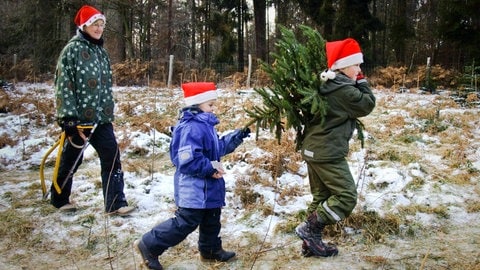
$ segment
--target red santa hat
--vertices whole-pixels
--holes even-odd
[[[83,29],[84,26],[89,26],[95,22],[96,21],[100,19],[106,22],[106,18],[100,11],[93,7],[88,5],[83,5],[78,11],[74,19],[74,23],[77,25],[79,29]]]
[[[195,105],[196,104],[200,104],[210,100],[217,99],[218,96],[215,84],[212,82],[191,82],[182,84],[182,88],[184,95],[184,100],[187,106]]]
[[[360,47],[357,41],[351,38],[346,39],[337,41],[330,42],[326,42],[326,51],[328,70],[321,73],[322,80],[332,79],[335,78],[335,72],[332,72],[340,69],[350,66],[363,63],[363,55],[361,51]]]

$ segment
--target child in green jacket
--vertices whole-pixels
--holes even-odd
[[[311,126],[305,133],[305,137],[301,149],[302,155],[307,164],[310,186],[313,200],[307,210],[309,215],[306,221],[297,226],[296,233],[303,241],[303,254],[326,257],[338,254],[338,248],[327,245],[322,241],[322,231],[326,225],[337,223],[350,215],[356,204],[357,198],[356,186],[346,159],[349,149],[349,142],[356,127],[357,118],[365,116],[372,112],[375,106],[375,98],[367,82],[362,75],[360,65],[363,61],[363,55],[357,42],[352,38],[326,43],[326,52],[329,69],[320,75],[325,82],[319,90],[320,94],[327,98],[328,108],[324,123]]]

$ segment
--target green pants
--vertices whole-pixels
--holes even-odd
[[[326,162],[320,163],[307,161],[309,181],[311,192],[313,196],[313,200],[307,209],[308,213],[312,213],[313,211],[317,211],[318,217],[326,224],[334,224],[344,219],[350,215],[356,205],[357,197],[356,186],[348,165],[346,158],[332,162]]]

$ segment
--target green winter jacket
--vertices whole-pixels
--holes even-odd
[[[84,37],[83,33],[77,31],[77,35],[73,37],[63,49],[58,59],[55,78],[56,111],[59,124],[63,123],[64,119],[69,118],[76,118],[82,123],[97,123],[101,124],[114,122],[114,103],[112,91],[112,74],[109,57],[102,45],[98,45],[91,42]]]
[[[305,138],[302,144],[301,151],[303,157],[306,161],[325,162],[341,159],[348,155],[349,147],[349,142],[356,127],[356,119],[368,115],[375,108],[375,97],[366,81],[357,84],[357,83],[339,72],[333,80],[329,80],[320,88],[319,93],[326,97],[328,105],[326,117],[323,125],[319,124],[312,124],[305,132]]]

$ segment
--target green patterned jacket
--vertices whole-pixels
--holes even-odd
[[[83,37],[82,33],[78,32],[63,49],[58,59],[55,77],[55,90],[57,119],[60,125],[67,118],[76,118],[82,123],[111,123],[114,119],[114,103],[112,91],[112,73],[109,56],[103,46],[92,43]]]

